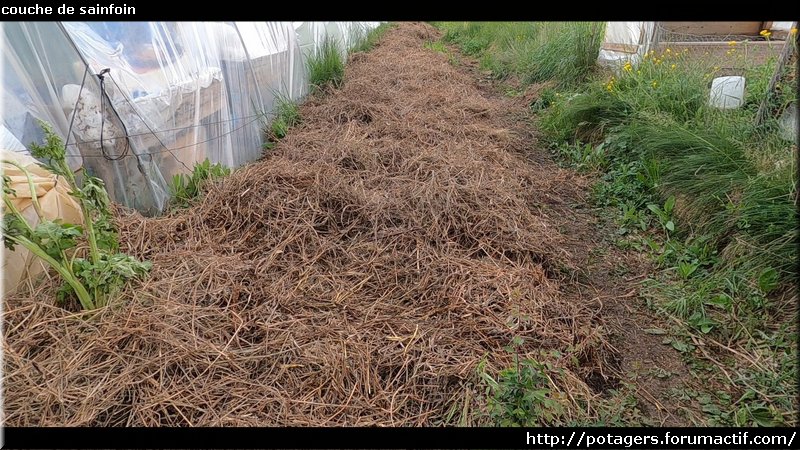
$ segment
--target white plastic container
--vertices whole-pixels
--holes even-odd
[[[745,78],[741,76],[725,76],[715,78],[712,82],[709,103],[711,106],[722,109],[733,109],[741,107],[744,101],[745,87]]]

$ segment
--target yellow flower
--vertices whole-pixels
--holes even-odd
[[[771,35],[772,34],[771,31],[764,29],[759,32],[760,35],[766,38],[769,38]]]
[[[791,29],[790,32],[791,35],[796,35],[798,31],[799,30],[795,27]]]
[[[632,70],[632,65],[630,62],[626,62],[624,66],[623,65],[623,70],[627,72],[631,72]]]
[[[641,75],[641,70],[637,70],[637,74],[640,75]]]
[[[658,84],[657,80],[654,80],[652,83],[652,87],[655,88],[656,88]]]
[[[670,66],[671,70],[675,70],[677,66],[676,64],[673,64]]]
[[[689,51],[689,49],[688,48],[684,48],[683,51],[683,53],[688,53]]]
[[[664,51],[668,54],[671,53],[671,49],[669,48],[668,48]]]
[[[615,77],[613,75],[605,85],[606,90],[610,91],[609,92],[613,91],[615,81]]]
[[[728,44],[729,46],[733,46],[737,45],[737,42],[735,41],[729,41]]]

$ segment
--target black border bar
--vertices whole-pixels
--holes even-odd
[[[334,448],[427,448],[438,449],[461,448],[503,449],[516,448],[547,449],[559,448],[606,449],[684,449],[699,448],[800,449],[800,440],[795,429],[787,428],[349,428],[277,428],[5,428],[3,448],[239,448],[286,448],[311,449]],[[726,442],[715,445],[691,440],[701,436],[711,436],[720,439],[728,437]],[[770,445],[756,445],[752,439],[763,436],[773,437],[776,441]],[[668,432],[673,442],[663,442]],[[587,447],[590,436],[593,444]]]

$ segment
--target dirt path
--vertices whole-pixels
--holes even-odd
[[[587,180],[556,167],[544,151],[535,149],[524,103],[498,95],[482,84],[471,67],[453,66],[446,56],[423,47],[438,32],[425,24],[402,24],[389,32],[373,51],[352,57],[341,89],[308,101],[301,109],[303,121],[262,160],[241,169],[219,183],[195,206],[155,220],[128,213],[119,218],[124,250],[155,264],[147,283],[129,288],[119,303],[88,322],[52,305],[53,284],[5,300],[6,421],[10,425],[324,425],[403,425],[474,424],[481,404],[473,396],[480,366],[493,375],[513,364],[513,355],[505,349],[515,340],[520,356],[545,361],[565,372],[553,382],[572,399],[597,400],[638,371],[637,392],[644,415],[664,424],[680,424],[662,394],[677,382],[647,375],[655,367],[681,374],[680,360],[644,329],[653,327],[637,301],[631,282],[642,269],[622,276],[616,266],[643,267],[612,249],[586,205]]]

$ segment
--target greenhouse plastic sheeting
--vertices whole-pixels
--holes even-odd
[[[379,24],[373,22],[37,22],[4,24],[3,62],[4,66],[2,124],[22,145],[42,141],[43,135],[37,124],[37,118],[52,124],[57,134],[67,139],[71,167],[84,167],[105,181],[112,199],[151,215],[164,209],[169,199],[169,182],[175,174],[190,172],[193,165],[206,159],[234,168],[261,156],[264,122],[269,120],[277,95],[297,100],[308,92],[304,59],[317,50],[326,37],[334,38],[344,54],[356,37]],[[110,68],[102,78],[97,75]]]
[[[235,22],[241,34],[264,110],[271,111],[276,97],[284,96],[294,100],[300,100],[307,92],[303,60],[294,27],[291,22]]]
[[[52,220],[59,218],[69,223],[83,224],[82,213],[79,204],[69,193],[69,185],[63,177],[58,177],[40,166],[33,157],[19,153],[2,149],[0,155],[2,159],[16,162],[29,171],[43,216],[47,219]],[[3,291],[5,295],[15,291],[19,285],[29,279],[34,279],[46,270],[44,263],[24,247],[17,245],[14,251],[6,250],[3,254]],[[10,180],[9,187],[15,190],[15,195],[11,196],[11,202],[21,213],[27,222],[34,228],[39,222],[39,216],[33,206],[31,192],[26,175],[18,168],[13,165],[3,163],[3,172]]]
[[[80,83],[85,71],[79,55],[56,22],[4,22],[3,26],[2,65],[3,69],[2,102],[3,126],[16,137],[18,141],[24,145],[43,142],[44,135],[37,121],[42,120],[50,124],[59,135],[65,137],[69,127],[68,118],[61,109],[60,93],[56,88],[59,84],[70,83]],[[80,167],[81,162],[79,150],[73,147],[66,152],[71,156],[69,163],[74,167]]]

